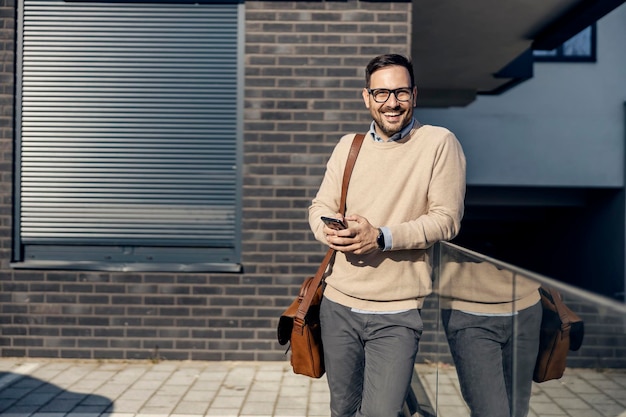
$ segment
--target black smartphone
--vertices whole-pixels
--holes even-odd
[[[346,229],[347,227],[345,223],[339,219],[322,216],[321,219],[327,226],[333,229],[338,230]]]

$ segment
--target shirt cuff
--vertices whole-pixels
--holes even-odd
[[[385,245],[383,251],[387,251],[391,249],[392,247],[392,237],[391,233],[390,228],[382,226],[384,227],[379,227],[382,232],[384,237]]]

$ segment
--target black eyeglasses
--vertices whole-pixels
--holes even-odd
[[[372,96],[375,102],[380,103],[385,103],[393,93],[398,101],[403,102],[407,102],[411,100],[412,94],[412,88],[409,87],[405,88],[400,88],[392,90],[383,88],[373,89],[367,89],[368,93]]]

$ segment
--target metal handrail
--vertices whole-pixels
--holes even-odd
[[[488,262],[498,267],[537,281],[541,284],[552,287],[558,290],[596,304],[601,305],[622,314],[626,314],[626,303],[622,303],[618,301],[568,284],[525,269],[457,245],[449,242],[440,242],[437,244],[448,247],[463,254],[484,262]]]

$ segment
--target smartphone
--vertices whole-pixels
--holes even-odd
[[[321,219],[327,226],[333,229],[338,230],[346,229],[347,227],[345,223],[339,219],[322,216]]]

